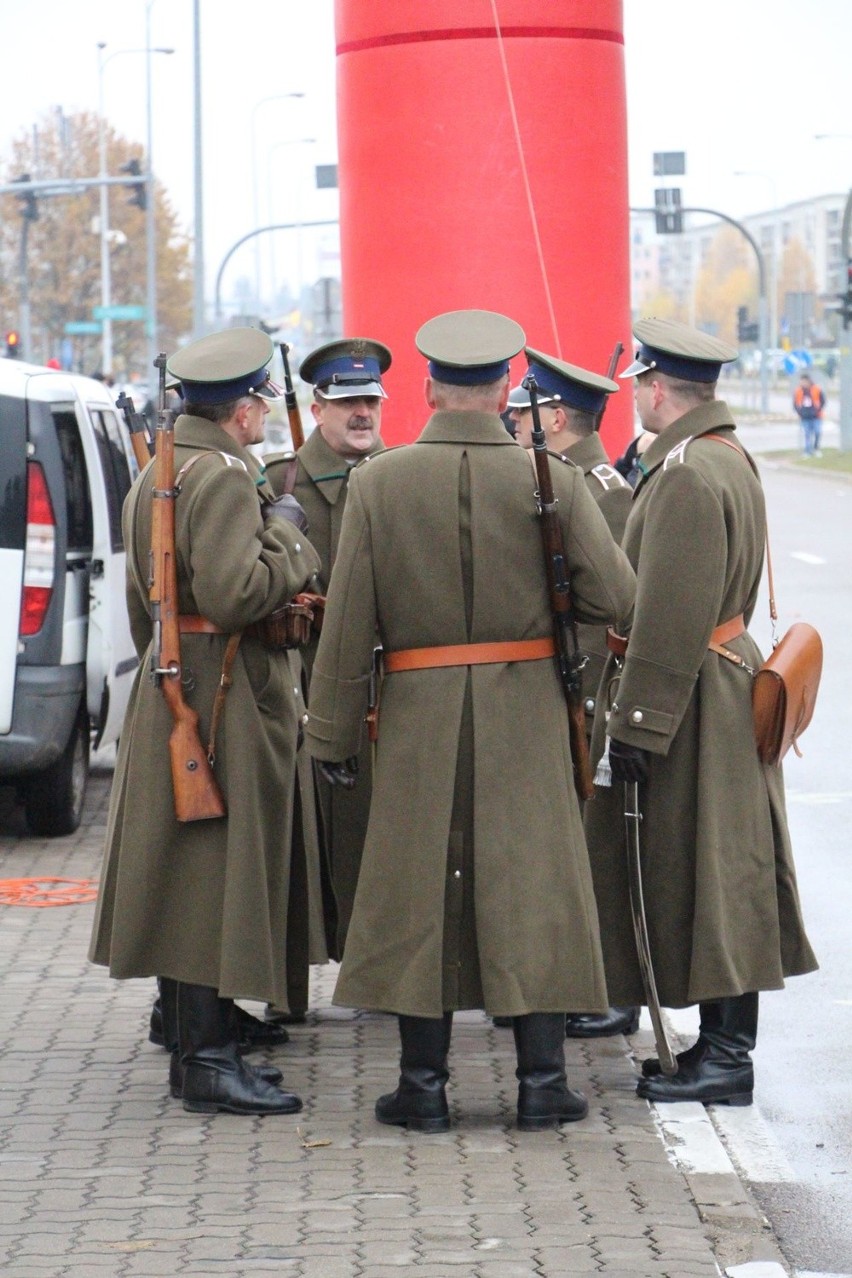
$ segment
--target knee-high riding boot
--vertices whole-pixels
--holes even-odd
[[[560,1013],[534,1013],[515,1017],[513,1026],[517,1056],[516,1075],[519,1081],[517,1120],[519,1129],[530,1131],[554,1128],[565,1122],[578,1121],[586,1116],[589,1107],[582,1094],[567,1088],[564,1057],[565,1015]]]
[[[722,1012],[721,1000],[699,1003],[699,1033],[698,1038],[692,1046],[675,1056],[679,1066],[690,1066],[703,1052],[707,1034],[719,1025]],[[662,1073],[659,1061],[655,1056],[642,1061],[642,1074],[646,1077],[654,1077]]]
[[[452,1012],[446,1012],[441,1019],[400,1015],[398,1019],[401,1043],[400,1076],[398,1088],[394,1092],[381,1096],[376,1103],[375,1110],[377,1121],[387,1124],[404,1126],[413,1131],[435,1133],[449,1131],[450,1121],[445,1089],[449,1075],[447,1065],[452,1025]]]
[[[744,1106],[752,1104],[754,1080],[753,1067],[750,1054],[756,1043],[758,1016],[758,993],[752,992],[717,1000],[718,1016],[713,1024],[703,1024],[698,1042],[686,1061],[680,1060],[677,1073],[670,1077],[660,1074],[640,1079],[636,1094],[646,1099],[657,1102],[693,1101]]]
[[[177,986],[177,1011],[180,1066],[183,1072],[182,1091],[184,1108],[192,1112],[214,1113],[219,1111],[240,1114],[298,1113],[303,1105],[297,1096],[282,1091],[247,1067],[239,1052],[237,1024],[233,1000],[220,998],[215,988],[179,982]]]

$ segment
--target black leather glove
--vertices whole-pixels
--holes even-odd
[[[352,756],[342,762],[334,762],[318,760],[319,771],[331,786],[338,786],[344,789],[352,789],[356,783],[358,771],[358,757]]]
[[[626,783],[641,783],[647,781],[649,769],[649,753],[641,748],[626,744],[615,739],[611,739],[609,745],[609,758],[613,780]]]
[[[293,523],[301,532],[308,534],[308,520],[304,509],[292,494],[283,494],[274,501],[267,501],[262,503],[262,515],[265,521],[273,515]]]

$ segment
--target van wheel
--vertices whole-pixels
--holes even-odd
[[[48,768],[28,779],[23,792],[24,805],[28,826],[33,834],[50,837],[67,835],[77,831],[81,821],[89,771],[90,734],[87,716],[83,707],[73,727],[69,741],[59,759]]]

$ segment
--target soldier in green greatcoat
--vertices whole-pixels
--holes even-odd
[[[291,1114],[302,1108],[299,1098],[273,1085],[279,1072],[249,1067],[240,1056],[242,1033],[233,999],[239,997],[288,1005],[288,930],[303,938],[310,920],[316,962],[322,959],[319,865],[292,841],[297,746],[304,708],[287,651],[271,647],[253,628],[315,580],[320,560],[304,533],[304,513],[292,497],[278,503],[249,447],[262,440],[269,399],[278,393],[267,378],[272,342],[257,329],[235,329],[201,338],[170,357],[167,369],[179,382],[186,410],[175,422],[175,548],[184,697],[199,716],[199,740],[208,743],[217,688],[226,687],[215,739],[214,773],[228,808],[224,818],[177,822],[168,749],[173,723],[162,692],[149,676],[154,637],[148,583],[155,465],[146,466],[127,498],[122,518],[128,562],[127,605],[140,664],[122,734],[110,804],[106,851],[90,954],[117,978],[160,977],[164,1042],[173,1050],[169,1082],[188,1110]],[[242,636],[232,663],[224,658],[232,635]]]
[[[595,798],[586,805],[585,822],[594,875],[610,995],[617,1004],[644,1001],[631,917],[625,847],[625,784],[639,782],[643,886],[651,953],[660,1003],[673,1008],[699,1003],[700,1031],[696,1044],[680,1056],[676,1075],[663,1076],[655,1059],[644,1063],[638,1094],[652,1100],[751,1103],[759,991],[782,988],[785,977],[814,970],[816,963],[803,927],[786,818],[781,767],[762,764],[755,748],[750,671],[761,665],[761,655],[747,628],[758,594],[767,537],[762,487],[740,445],[729,408],[714,396],[722,364],[736,358],[736,351],[720,340],[672,321],[650,319],[637,322],[638,357],[621,376],[635,378],[636,407],[643,427],[657,436],[645,453],[622,545],[638,575],[635,618],[624,656],[611,655],[602,687],[609,687],[609,707],[599,703],[593,739],[592,761],[602,758]],[[727,658],[721,648],[744,660],[745,666]],[[606,786],[608,761],[613,784]]]
[[[619,391],[616,381],[527,347],[528,371],[534,375],[539,391],[540,418],[549,449],[582,469],[588,489],[603,514],[614,539],[620,546],[632,500],[633,489],[611,464],[598,433],[608,395]],[[578,634],[579,645],[586,658],[582,675],[587,734],[591,738],[597,695],[608,655],[605,626],[579,625]],[[640,1010],[638,1005],[608,1008],[605,1013],[569,1012],[566,1017],[566,1036],[573,1038],[600,1037],[634,1033],[638,1027]],[[529,392],[522,386],[511,392],[516,402],[512,415],[516,428],[515,440],[523,447],[532,448],[532,418]]]
[[[415,343],[429,362],[425,397],[433,413],[415,443],[371,457],[354,470],[312,681],[306,743],[332,780],[342,784],[358,781],[347,762],[361,747],[373,648],[377,631],[384,649],[373,801],[356,897],[334,1001],[398,1013],[402,1052],[400,1086],[376,1103],[378,1121],[435,1132],[449,1127],[445,1088],[452,1016],[455,1009],[476,1008],[514,1019],[519,1081],[518,1122],[530,1131],[585,1117],[587,1101],[565,1084],[564,1009],[601,1010],[607,1005],[594,896],[572,771],[566,709],[557,669],[532,466],[500,421],[509,393],[509,360],[524,346],[523,330],[508,318],[485,311],[460,311],[438,317],[421,327]],[[634,588],[633,574],[575,466],[553,462],[553,479],[576,612],[583,622],[630,621]]]
[[[325,594],[335,562],[351,470],[363,458],[385,449],[380,436],[382,405],[387,396],[381,378],[391,364],[391,352],[382,343],[357,336],[327,343],[310,353],[301,364],[299,374],[313,389],[311,409],[315,427],[298,452],[265,457],[267,477],[277,492],[292,491],[308,516],[310,538],[322,561],[318,588]],[[351,915],[369,813],[372,788],[371,748],[366,744],[358,755],[359,783],[353,790],[330,786],[320,772],[315,773],[323,833],[336,906],[334,956],[341,956]],[[317,641],[301,651],[309,681]]]

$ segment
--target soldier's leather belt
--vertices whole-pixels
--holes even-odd
[[[555,644],[552,637],[531,640],[453,645],[419,648],[383,653],[383,668],[385,673],[431,668],[539,660],[555,655]]]
[[[746,628],[743,613],[717,626],[712,633],[707,647],[721,655],[727,655],[724,646],[744,633]],[[612,628],[608,626],[606,641],[608,649],[617,656],[622,657],[627,653],[629,637],[618,635]]]

